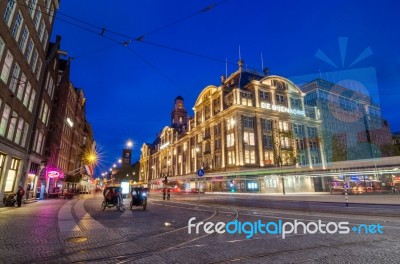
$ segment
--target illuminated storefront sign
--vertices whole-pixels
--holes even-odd
[[[284,106],[274,105],[269,103],[261,102],[261,108],[262,108],[278,112],[289,113],[291,114],[305,116],[305,111],[295,109],[291,109]]]
[[[63,171],[57,168],[47,168],[46,174],[44,175],[47,175],[47,178],[55,178],[62,179],[64,178],[64,174]]]
[[[47,174],[49,178],[55,178],[59,177],[59,172],[55,171],[48,171]]]

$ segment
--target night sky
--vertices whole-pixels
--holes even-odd
[[[62,0],[54,27],[52,41],[58,35],[62,36],[61,48],[69,53],[66,58],[71,58],[72,81],[75,87],[83,89],[87,100],[87,118],[92,127],[101,157],[97,172],[107,171],[120,157],[125,143],[131,138],[134,142],[132,161],[139,160],[141,144],[153,142],[157,133],[171,123],[170,116],[175,98],[179,95],[183,97],[189,114],[193,116],[192,108],[200,92],[208,85],[219,85],[221,75],[230,74],[237,70],[237,60],[243,59],[247,68],[261,71],[263,67],[269,67],[270,73],[287,77],[297,84],[319,77],[360,90],[370,95],[376,103],[380,102],[384,118],[389,121],[392,131],[400,131],[399,109],[400,84],[400,5],[398,1],[259,1],[254,0],[200,1],[175,0],[147,1]]]

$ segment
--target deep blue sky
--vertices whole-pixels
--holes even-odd
[[[384,117],[388,119],[393,131],[400,131],[398,103],[400,95],[400,17],[398,13],[400,5],[397,1],[265,1],[260,0],[198,1],[177,0],[149,1],[62,0],[53,31],[53,41],[56,34],[62,36],[61,47],[73,58],[71,79],[75,86],[83,89],[87,99],[87,117],[92,126],[97,144],[102,155],[99,170],[106,171],[120,157],[125,143],[128,139],[134,140],[133,161],[139,159],[141,146],[145,142],[152,142],[158,132],[170,123],[170,115],[175,97],[181,95],[190,114],[199,93],[209,84],[220,85],[220,76],[228,70],[228,75],[237,69],[239,52],[247,67],[261,71],[261,53],[264,67],[270,67],[270,73],[293,78],[294,83],[304,81],[304,76],[313,74],[338,80],[344,71],[355,73],[350,79],[366,86],[370,74],[376,72],[376,87],[364,87],[376,101],[381,103]],[[143,40],[157,45],[132,40],[127,46],[116,44],[145,35]],[[316,56],[318,50],[322,51],[337,67]],[[368,56],[349,67],[365,51]],[[211,4],[217,4],[207,12],[197,13]],[[342,54],[338,39],[342,38]],[[179,51],[156,46],[164,45]],[[347,45],[343,44],[343,37],[347,38]],[[102,27],[107,28],[101,37]],[[203,55],[197,56],[182,51]]]

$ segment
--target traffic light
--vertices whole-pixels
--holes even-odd
[[[230,190],[231,192],[235,192],[235,185],[234,187],[235,181],[234,180],[230,180]]]

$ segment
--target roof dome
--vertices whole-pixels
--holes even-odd
[[[182,100],[183,101],[184,100],[182,96],[177,96],[175,100],[175,101],[178,100]]]

